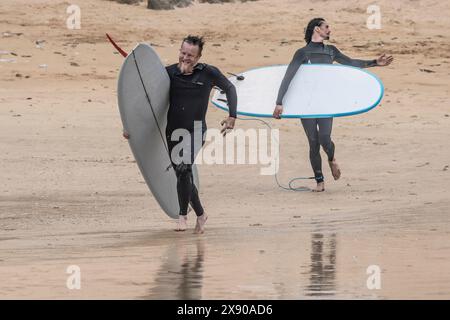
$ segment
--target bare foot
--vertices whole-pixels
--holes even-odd
[[[180,215],[178,221],[177,226],[175,230],[175,231],[179,232],[184,231],[187,229],[187,216]]]
[[[318,186],[310,191],[314,192],[324,192],[325,188],[324,187],[324,182],[318,182],[317,185]]]
[[[205,227],[204,227],[206,222],[208,218],[208,217],[205,213],[202,215],[197,217],[197,222],[195,227],[194,234],[203,234],[204,232]]]
[[[338,180],[340,178],[341,174],[341,172],[339,166],[336,161],[336,159],[331,160],[333,161],[329,161],[330,168],[333,176],[335,180]]]

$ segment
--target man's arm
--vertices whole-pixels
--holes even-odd
[[[235,87],[220,71],[219,69],[211,66],[210,67],[213,74],[214,79],[213,84],[221,89],[226,94],[229,111],[229,116],[235,118],[237,113],[237,95]]]
[[[373,67],[378,65],[376,59],[371,60],[367,60],[353,59],[347,56],[342,53],[334,46],[330,46],[334,52],[334,60],[341,64],[346,65],[362,68],[364,68]]]
[[[306,57],[303,50],[299,49],[295,54],[287,69],[279,89],[277,98],[276,102],[276,106],[273,113],[273,117],[280,120],[283,109],[282,102],[285,95],[293,78],[301,65],[304,61]]]
[[[284,96],[287,91],[292,80],[298,70],[300,66],[304,61],[305,59],[305,55],[303,50],[299,49],[295,54],[292,60],[288,66],[287,70],[280,86],[278,93],[276,104],[278,105],[282,105],[282,101],[284,97]]]
[[[225,136],[228,129],[233,129],[235,124],[235,120],[237,116],[237,94],[235,86],[221,73],[219,69],[215,67],[210,67],[213,73],[214,81],[213,85],[218,87],[225,92],[227,100],[229,111],[229,117],[225,119],[220,123],[223,127],[221,133]]]

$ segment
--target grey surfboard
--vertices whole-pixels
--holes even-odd
[[[118,105],[124,129],[130,134],[129,144],[142,175],[154,197],[166,214],[172,218],[178,218],[179,212],[179,206],[177,192],[177,182],[174,170],[170,165],[170,160],[167,148],[167,142],[165,136],[165,131],[167,123],[167,113],[169,105],[169,98],[170,80],[165,68],[154,49],[147,44],[141,43],[126,57],[120,71],[118,83]],[[194,183],[199,190],[199,181],[196,165],[193,166]]]

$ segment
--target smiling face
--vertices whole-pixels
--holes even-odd
[[[184,73],[187,73],[192,72],[193,69],[198,62],[201,56],[200,52],[200,48],[198,45],[194,45],[184,41],[180,49],[179,56],[179,66],[180,70]]]

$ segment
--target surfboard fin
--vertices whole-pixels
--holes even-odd
[[[121,55],[125,58],[126,58],[128,54],[116,44],[114,40],[110,37],[108,33],[106,33],[106,36],[111,43]]]

